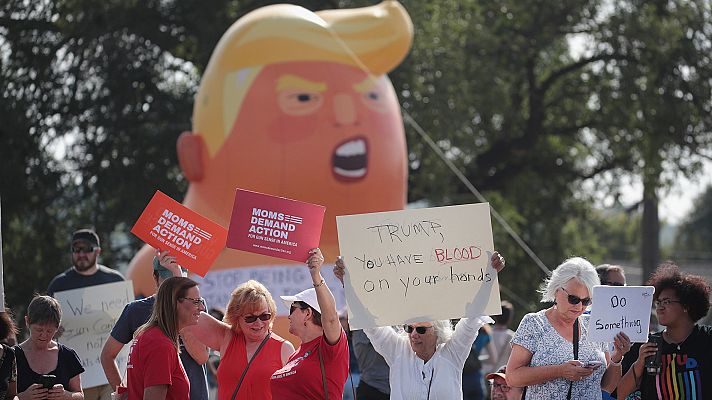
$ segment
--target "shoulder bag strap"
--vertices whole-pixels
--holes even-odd
[[[237,394],[247,372],[251,364],[254,360],[262,348],[266,343],[271,336],[271,332],[268,333],[259,346],[256,350],[252,357],[251,357],[240,378],[236,388],[230,400],[234,400]]]
[[[328,392],[327,385],[325,377],[325,370],[323,358],[321,352],[321,345],[319,345],[318,349],[318,353],[320,365],[322,384],[323,384],[324,396],[324,400],[328,400]]]
[[[579,347],[579,322],[578,318],[574,321],[573,330],[573,347],[574,359],[578,359]],[[571,400],[573,382],[570,382],[569,389],[567,395],[567,400]]]

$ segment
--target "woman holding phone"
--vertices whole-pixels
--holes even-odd
[[[17,366],[17,388],[19,400],[36,400],[40,399],[59,400],[83,400],[84,396],[81,385],[80,375],[84,370],[78,356],[74,350],[58,343],[53,339],[61,322],[61,310],[59,302],[54,297],[37,295],[29,304],[25,321],[30,334],[29,338],[15,347],[15,351]]]
[[[583,315],[585,310],[594,301],[591,297],[593,286],[601,284],[598,275],[591,263],[579,256],[566,260],[554,270],[550,278],[545,281],[542,288],[542,302],[554,302],[552,307],[524,316],[512,340],[512,350],[506,370],[506,379],[509,386],[526,387],[526,399],[602,399],[602,387],[610,392],[616,387],[621,376],[621,360],[631,345],[629,338],[622,331],[615,337],[613,353],[609,354],[607,344],[588,341],[588,315]]]

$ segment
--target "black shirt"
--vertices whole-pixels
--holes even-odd
[[[679,345],[668,343],[663,340],[661,369],[657,375],[649,375],[644,371],[640,386],[638,391],[640,399],[663,400],[681,399],[694,400],[712,399],[712,326],[705,326],[695,325],[688,338]],[[635,343],[625,356],[623,362],[623,372],[627,371],[637,359],[641,343]]]
[[[102,265],[98,265],[98,269],[93,275],[83,275],[79,273],[72,267],[53,278],[48,287],[47,291],[50,296],[54,296],[54,293],[69,290],[104,284],[109,283],[120,282],[125,280],[122,274],[117,271]]]
[[[59,345],[57,365],[55,369],[47,374],[56,375],[55,384],[62,384],[65,390],[69,390],[68,385],[70,380],[84,371],[77,353],[72,349],[61,344],[57,344]],[[18,378],[17,385],[17,393],[23,392],[34,383],[40,383],[40,377],[42,376],[31,369],[22,348],[18,345],[14,347],[17,363]]]

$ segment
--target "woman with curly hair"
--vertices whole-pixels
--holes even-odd
[[[663,331],[652,335],[660,338],[661,362],[659,371],[652,370],[646,371],[645,364],[646,357],[655,356],[658,347],[653,340],[643,344],[636,344],[625,357],[623,363],[628,369],[618,386],[618,399],[624,399],[633,392],[633,398],[652,399],[712,399],[712,326],[699,325],[696,323],[708,313],[710,306],[710,287],[703,277],[684,273],[673,262],[666,262],[658,267],[647,284],[655,286],[654,305],[659,324],[665,327]]]

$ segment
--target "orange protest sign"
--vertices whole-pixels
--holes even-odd
[[[221,226],[184,206],[163,193],[157,191],[133,227],[131,232],[146,243],[157,249],[170,251],[180,265],[194,273],[204,276],[225,246],[227,235],[227,230]]]

